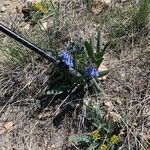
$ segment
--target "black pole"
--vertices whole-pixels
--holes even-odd
[[[42,50],[42,49],[36,46],[32,43],[31,43],[23,37],[19,35],[5,26],[0,23],[0,31],[1,31],[7,35],[14,39],[23,45],[37,53],[41,56],[48,60],[49,61],[57,65],[61,64],[60,63],[60,61],[55,59],[55,58],[50,55]],[[69,72],[74,75],[78,77],[81,77],[82,76],[79,72],[75,70],[71,67],[69,67]]]
[[[13,31],[8,28],[0,23],[0,31],[1,31],[7,35],[14,39],[23,45],[37,53],[43,57],[51,62],[55,63],[56,64],[60,62],[58,61],[53,57],[48,54],[38,47],[31,43],[27,40]]]

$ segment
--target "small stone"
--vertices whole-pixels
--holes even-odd
[[[27,3],[34,3],[36,1],[34,0],[26,0]]]
[[[6,7],[2,6],[0,10],[1,12],[5,12],[6,11]]]
[[[26,30],[29,30],[30,28],[30,24],[28,24],[24,26],[25,31]]]
[[[49,23],[46,22],[42,23],[41,28],[43,31],[47,30],[48,26],[48,24]]]
[[[126,76],[126,72],[124,68],[122,68],[120,72],[121,77],[124,79]]]
[[[25,2],[27,3],[25,3],[28,8],[32,7],[35,2],[35,0],[26,0]]]
[[[108,108],[108,111],[112,111],[114,107],[112,103],[113,102],[108,101],[103,104]]]
[[[98,72],[108,71],[108,69],[105,65],[101,64],[98,68]],[[102,77],[99,77],[98,80],[103,81],[107,79],[108,74]]]
[[[34,2],[39,2],[39,3],[43,0],[37,0]]]
[[[111,1],[112,0],[102,0],[102,2],[107,3],[105,4],[110,5]]]
[[[123,103],[120,101],[120,97],[115,97],[114,100],[117,105],[121,105]]]
[[[12,131],[14,129],[14,125],[12,121],[8,121],[10,122],[2,123],[1,121],[0,126],[0,135],[1,135],[6,132]]]

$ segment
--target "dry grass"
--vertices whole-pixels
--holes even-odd
[[[93,34],[99,26],[103,28],[104,34],[107,40],[112,38],[115,33],[115,45],[110,46],[106,53],[105,63],[111,67],[111,71],[107,79],[102,84],[104,88],[102,93],[101,93],[93,100],[105,110],[105,103],[110,102],[114,105],[110,112],[106,108],[106,114],[109,115],[112,111],[118,115],[125,113],[127,118],[127,121],[122,134],[125,139],[124,143],[126,150],[148,150],[150,143],[150,84],[149,77],[150,64],[149,60],[150,56],[150,44],[149,33],[143,34],[148,31],[142,30],[137,34],[132,28],[123,30],[123,34],[116,37],[118,30],[115,30],[114,26],[116,22],[118,23],[122,22],[121,27],[124,28],[123,24],[125,24],[132,18],[129,13],[130,9],[126,3],[122,5],[123,9],[121,16],[116,16],[111,7],[101,12],[100,15],[87,12],[85,4],[81,2],[64,1],[60,10],[61,10],[62,15],[59,16],[60,21],[59,30],[60,36],[56,38],[52,41],[53,48],[61,49],[66,44],[68,40],[81,36],[84,39]],[[12,121],[14,125],[13,129],[0,135],[0,149],[14,149],[18,150],[27,149],[37,150],[66,149],[76,149],[75,146],[71,147],[71,143],[68,142],[68,136],[80,131],[84,126],[82,122],[83,121],[82,114],[78,114],[76,108],[74,113],[71,111],[63,116],[63,120],[57,128],[53,126],[53,116],[60,104],[60,103],[51,106],[43,110],[39,110],[39,101],[44,99],[44,95],[52,76],[51,70],[52,66],[32,56],[32,63],[27,63],[25,68],[17,67],[0,66],[0,102],[1,107],[0,112],[1,118],[0,123]],[[45,39],[41,39],[42,35],[37,38],[33,40],[37,41],[40,39],[41,44]],[[88,101],[93,101],[92,97],[88,96]],[[113,18],[115,21],[110,23],[109,18]],[[43,45],[41,46],[48,49],[48,45]],[[121,10],[116,8],[115,11],[119,11]],[[44,32],[45,37],[49,36]],[[116,6],[114,3],[113,5],[114,9]],[[84,106],[81,111],[84,112]]]

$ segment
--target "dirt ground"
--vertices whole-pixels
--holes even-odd
[[[4,112],[2,116],[1,114],[0,123],[0,149],[6,150],[10,149],[19,150],[28,149],[35,150],[56,149],[58,150],[62,146],[64,142],[65,132],[61,129],[57,129],[54,131],[56,129],[50,129],[47,124],[51,125],[50,121],[49,119],[49,123],[45,123],[48,121],[42,121],[34,119],[29,119],[27,114],[31,112],[32,106],[27,110],[27,107],[14,107],[6,108],[6,110],[4,105],[5,114]],[[20,13],[21,9],[24,4],[25,0],[24,1],[20,0],[0,0],[0,23],[1,23],[8,26],[6,27],[12,26],[14,22],[18,19],[19,20],[21,20],[22,14]],[[41,131],[44,137],[41,139],[42,138],[38,136],[39,133],[37,132],[39,127],[37,126],[43,126],[43,131]],[[4,55],[3,55],[0,50],[0,57],[3,59],[0,59],[0,64],[5,59]],[[55,134],[54,138],[50,141],[48,141],[49,137],[54,133]],[[5,36],[1,34],[1,40],[5,40]],[[12,133],[9,132],[13,130],[17,127],[16,131]],[[43,143],[40,147],[39,143]],[[9,131],[7,131],[7,128],[9,128]],[[34,132],[34,135],[32,135],[32,132]],[[1,64],[0,67],[2,67]],[[23,124],[21,123],[24,122]],[[15,137],[17,138],[12,138]]]
[[[34,61],[29,63],[29,65],[22,69],[18,67],[14,68],[2,68],[0,64],[0,83],[0,90],[0,99],[2,104],[0,111],[0,150],[67,150],[73,150],[68,141],[69,136],[76,132],[76,127],[80,130],[82,119],[82,114],[77,117],[79,118],[70,117],[73,113],[68,111],[70,115],[58,116],[54,123],[52,114],[56,111],[56,107],[47,108],[42,112],[37,112],[38,108],[39,99],[37,99],[37,95],[42,95],[43,89],[47,88],[48,73],[50,72],[45,68],[50,66],[43,63],[37,65]],[[138,44],[134,41],[131,40],[132,34],[131,37],[122,36],[119,40],[115,49],[111,48],[106,53],[104,61],[105,65],[111,67],[111,71],[106,80],[102,84],[105,88],[104,92],[96,98],[96,103],[103,107],[103,103],[107,102],[111,102],[114,106],[115,113],[120,114],[126,112],[128,113],[127,136],[126,140],[131,150],[133,150],[132,143],[136,143],[135,145],[141,144],[138,139],[142,137],[142,141],[144,141],[144,135],[148,139],[150,135],[150,106],[149,102],[150,98],[148,65],[149,53],[149,48],[148,37],[144,42],[141,40]],[[0,10],[3,9],[0,13],[0,22],[11,27],[16,20],[22,20],[21,8],[24,3],[22,0],[0,0]],[[63,20],[64,24],[73,21],[74,24],[69,28],[70,33],[68,34],[72,35],[76,32],[76,28],[85,39],[89,33],[93,33],[97,26],[99,19],[96,15],[85,23],[80,16],[83,8],[80,8],[79,13]],[[3,100],[8,101],[7,97],[10,97],[9,102],[13,101],[17,99],[13,105],[5,103],[2,105]],[[5,40],[5,36],[0,33],[0,40]],[[59,123],[57,119],[63,117],[63,123]],[[66,2],[66,12],[70,9],[67,5],[71,4]],[[4,55],[0,53],[0,57],[4,59]],[[108,31],[106,29],[105,33],[107,38]],[[11,96],[7,95],[6,92],[11,93]],[[75,128],[71,128],[71,125],[76,126]],[[46,97],[40,97],[40,99],[44,99]],[[21,100],[19,94],[23,97]],[[90,96],[88,99],[93,100]],[[3,96],[6,94],[5,100]],[[142,146],[142,150],[146,150]],[[142,57],[140,57],[142,52]],[[1,64],[2,59],[0,59]]]
[[[0,3],[0,23],[2,23],[2,24],[7,26],[8,27],[12,26],[13,22],[17,19],[21,17],[21,14],[17,13],[21,10],[21,8],[24,2],[20,0],[1,0]],[[4,60],[5,58],[3,54],[2,54],[0,50],[0,55],[2,59],[1,58],[0,62]],[[5,35],[4,37],[4,35],[0,35],[2,37],[1,40],[4,40]]]
[[[24,2],[20,0],[1,0],[0,3],[0,21],[1,23],[10,24],[14,21],[15,21],[15,20],[18,16],[17,10],[19,12],[20,9],[21,11],[21,8]]]

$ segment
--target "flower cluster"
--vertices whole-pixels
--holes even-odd
[[[67,51],[65,51],[65,50],[61,52],[59,56],[60,60],[66,65],[72,67],[74,66],[73,61],[73,60]]]
[[[97,140],[101,138],[100,131],[98,130],[96,130],[92,132],[92,138],[95,140]]]
[[[42,2],[38,2],[34,3],[33,9],[34,8],[36,10],[42,12],[40,13],[45,13],[45,10],[41,3]]]
[[[99,77],[99,74],[95,67],[91,66],[90,66],[86,68],[85,75],[91,77]]]
[[[72,58],[68,51],[67,50],[63,50],[62,52],[61,50],[59,57],[62,62],[66,65],[70,67],[74,67],[74,63]],[[94,78],[99,77],[99,74],[96,68],[92,66],[90,66],[86,68],[84,72],[85,76],[90,77],[96,77]]]
[[[112,135],[110,138],[110,142],[113,144],[117,144],[119,141],[119,137],[116,135]]]
[[[107,150],[107,145],[106,144],[102,144],[100,147],[100,150]]]

